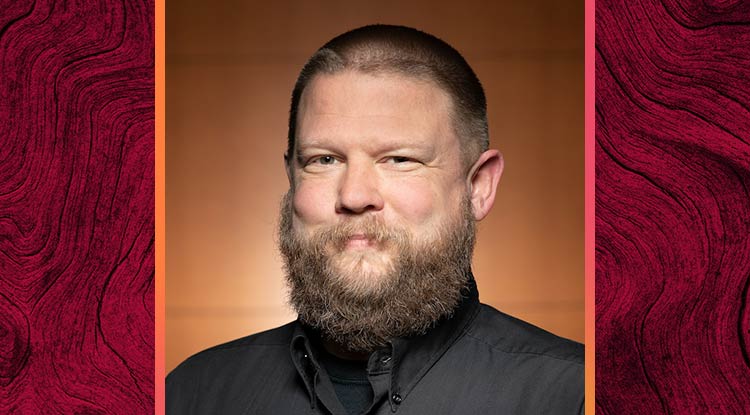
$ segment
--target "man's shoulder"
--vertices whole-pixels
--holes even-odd
[[[292,336],[298,323],[294,321],[279,327],[243,337],[205,349],[189,357],[174,369],[169,376],[181,373],[201,371],[209,367],[216,369],[226,365],[235,365],[245,360],[269,357],[275,351],[283,353],[288,353]]]
[[[482,304],[461,338],[456,344],[446,367],[465,376],[461,378],[474,381],[486,391],[490,391],[485,406],[494,410],[480,412],[541,413],[582,413],[584,394],[584,349],[582,344],[560,337],[524,321],[501,312],[487,305]]]
[[[288,347],[295,328],[299,322],[293,321],[281,326],[253,334],[224,343],[217,345],[205,350],[200,353],[208,353],[226,350],[230,350],[246,348],[274,346],[283,346]]]
[[[479,312],[474,322],[468,330],[466,336],[480,342],[484,343],[493,350],[501,353],[540,357],[582,366],[584,362],[584,346],[577,342],[560,337],[534,325],[504,313],[486,304],[481,304]]]
[[[196,413],[238,413],[241,407],[247,404],[247,391],[274,390],[270,385],[276,386],[289,383],[295,372],[290,353],[290,346],[297,322],[293,322],[280,327],[241,338],[209,348],[195,354],[184,361],[168,374],[166,381],[166,410],[168,414]],[[268,379],[274,379],[274,383],[268,383]]]

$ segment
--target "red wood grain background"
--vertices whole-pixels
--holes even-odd
[[[740,1],[596,0],[596,402],[597,414],[737,414],[750,412],[750,328],[748,304],[750,277],[750,24],[750,3]]]
[[[597,239],[596,318],[597,340],[597,412],[602,414],[655,413],[745,413],[750,407],[750,318],[749,313],[750,249],[750,5],[738,1],[638,0],[630,2],[596,1],[597,138],[596,143]],[[153,121],[153,1],[63,3],[50,1],[0,0],[0,413],[153,413],[154,138]]]
[[[154,411],[154,23],[154,1],[93,1],[73,2],[0,0],[0,413],[5,414],[148,414]]]

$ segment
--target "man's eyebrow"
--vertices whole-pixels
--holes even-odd
[[[314,140],[306,139],[304,144],[298,140],[294,148],[294,154],[297,158],[301,157],[302,153],[307,150],[317,148],[321,148],[321,149],[326,147],[323,141],[319,140]]]
[[[296,144],[294,148],[294,158],[299,164],[303,164],[303,152],[310,149],[322,149],[327,147],[323,140],[311,139],[306,139],[304,144],[300,143],[301,140],[298,139]]]
[[[313,148],[318,147],[326,147],[328,144],[325,139],[309,138],[302,140],[298,138],[296,143],[295,150],[298,151],[301,149]]]
[[[376,153],[403,152],[416,153],[425,156],[434,155],[435,149],[427,142],[417,141],[407,138],[396,138],[375,144],[377,142],[363,138],[366,142],[365,147],[369,147],[365,151]],[[303,143],[298,139],[294,149],[294,157],[301,163],[304,153],[308,151],[326,151],[334,153],[342,152],[341,143],[336,140],[328,140],[324,138],[306,138]]]

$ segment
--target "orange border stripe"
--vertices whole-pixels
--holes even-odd
[[[585,343],[586,347],[585,366],[585,413],[591,415],[595,414],[595,266],[595,121],[595,29],[595,0],[586,0],[585,7],[585,112]]]

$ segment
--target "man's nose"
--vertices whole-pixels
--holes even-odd
[[[375,168],[372,164],[367,162],[355,163],[349,162],[346,167],[340,182],[338,194],[338,199],[336,203],[336,213],[343,213],[357,214],[369,211],[380,211],[383,207],[383,201],[379,187],[379,178]]]

